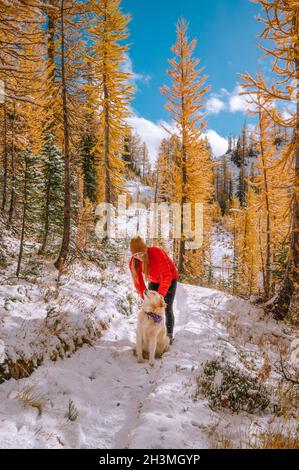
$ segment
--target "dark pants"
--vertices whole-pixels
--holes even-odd
[[[174,279],[171,283],[167,292],[164,298],[165,301],[167,305],[166,308],[166,322],[167,332],[169,337],[172,338],[173,334],[174,325],[175,321],[173,311],[173,303],[176,291],[177,285],[177,279]],[[150,282],[147,289],[157,291],[159,287],[159,283],[154,283]]]

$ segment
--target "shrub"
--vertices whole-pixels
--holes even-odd
[[[266,388],[260,384],[258,379],[244,374],[239,370],[224,362],[215,360],[205,363],[202,376],[197,378],[197,390],[194,397],[196,400],[200,392],[209,400],[210,406],[216,408],[227,408],[235,412],[244,411],[250,413],[263,412],[269,406],[270,402]]]
[[[133,311],[134,301],[134,299],[131,293],[127,293],[125,297],[119,300],[118,305],[119,312],[126,316],[128,316],[132,315]]]
[[[284,424],[282,429],[269,429],[265,431],[258,434],[252,438],[251,437],[250,448],[267,449],[299,449],[298,429],[297,430],[286,429],[286,425]]]
[[[65,416],[67,419],[68,420],[73,422],[76,421],[79,415],[79,411],[74,404],[74,402],[70,399],[68,402],[68,406],[66,415]]]

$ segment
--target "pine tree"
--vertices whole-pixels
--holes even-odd
[[[32,229],[32,225],[38,221],[38,205],[39,189],[38,184],[39,180],[38,169],[38,158],[32,154],[31,148],[27,147],[22,154],[23,164],[23,177],[22,200],[21,230],[20,243],[16,274],[17,278],[19,276],[21,269],[25,240],[28,233]]]
[[[8,226],[12,225],[15,210],[16,188],[16,155],[17,151],[16,140],[17,122],[16,104],[14,100],[12,104],[11,124],[11,128],[10,151],[10,175],[11,179],[10,200],[8,216]]]
[[[42,163],[42,173],[43,177],[42,182],[42,200],[41,219],[43,226],[42,242],[40,250],[40,254],[46,250],[49,234],[55,230],[55,234],[60,233],[62,226],[63,202],[63,183],[64,163],[61,154],[61,152],[55,144],[55,136],[50,133],[46,134],[44,144],[41,151]]]

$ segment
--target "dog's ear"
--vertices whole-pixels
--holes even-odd
[[[160,305],[158,305],[162,308],[165,308],[166,307],[166,303],[163,297],[164,296],[160,296]]]

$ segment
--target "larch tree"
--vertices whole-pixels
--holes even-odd
[[[210,285],[212,274],[211,239],[211,233],[213,224],[214,204],[214,186],[212,156],[210,146],[207,139],[200,139],[194,147],[193,151],[190,156],[190,165],[188,173],[188,191],[187,195],[188,201],[194,209],[198,203],[202,204],[203,212],[203,224],[202,245],[200,249],[190,249],[186,252],[185,259],[185,272],[188,279],[193,283],[204,285]],[[191,222],[191,229],[195,230],[195,211],[192,211]]]
[[[125,64],[128,47],[125,43],[128,36],[128,24],[131,18],[121,11],[121,0],[90,0],[90,6],[93,16],[90,27],[91,49],[89,60],[93,76],[92,83],[85,85],[89,92],[91,109],[96,109],[98,114],[98,120],[97,143],[95,147],[96,179],[96,202],[114,203],[118,195],[123,189],[123,176],[126,167],[121,153],[127,133],[127,124],[126,119],[129,115],[129,105],[134,90],[130,82],[131,74],[125,71]]]
[[[258,214],[258,224],[260,264],[263,280],[264,298],[268,301],[273,294],[274,279],[272,274],[278,244],[287,238],[288,229],[285,228],[290,226],[290,220],[288,208],[290,204],[289,190],[291,183],[289,175],[289,162],[284,161],[286,145],[277,147],[275,137],[275,127],[271,114],[274,108],[274,99],[270,96],[266,96],[260,91],[260,87],[264,82],[264,78],[262,74],[258,74],[256,80],[259,86],[256,89],[256,93],[249,96],[252,112],[258,116],[258,123],[255,130],[251,136],[252,143],[257,152],[257,162],[256,167],[258,171],[248,182],[251,187],[255,189],[256,197],[255,197]]]
[[[299,263],[299,203],[298,199],[299,173],[299,6],[297,0],[256,0],[262,8],[264,13],[264,18],[258,18],[264,23],[265,27],[261,37],[267,44],[261,46],[266,56],[272,57],[273,70],[277,78],[275,83],[268,85],[264,80],[260,82],[254,77],[247,73],[244,77],[246,92],[257,93],[256,88],[267,100],[269,96],[277,101],[278,106],[270,111],[272,120],[283,127],[291,127],[293,131],[293,138],[289,146],[289,152],[285,153],[285,158],[291,160],[293,169],[292,188],[293,197],[289,208],[292,220],[287,263],[284,278],[277,294],[267,305],[267,310],[272,313],[275,318],[282,319],[287,315],[294,292],[298,289]],[[286,116],[281,108],[292,102],[296,104],[295,109],[290,109]]]
[[[156,176],[155,197],[155,202],[180,202],[180,197],[178,193],[178,188],[181,186],[178,180],[179,174],[179,169],[178,164],[179,160],[180,144],[178,137],[174,135],[167,139],[162,140],[159,148],[155,171]]]
[[[241,206],[245,206],[246,192],[247,188],[246,187],[246,181],[245,168],[247,153],[247,130],[245,124],[242,130],[241,140],[240,159],[240,170],[239,175],[238,192],[238,196],[240,200]]]
[[[71,157],[79,118],[80,114],[79,98],[82,85],[82,81],[83,57],[81,52],[83,47],[82,36],[83,25],[86,20],[86,5],[82,2],[71,0],[60,0],[58,5],[57,22],[57,46],[56,50],[57,72],[59,79],[60,113],[61,113],[64,167],[64,213],[63,232],[60,250],[58,257],[54,264],[60,274],[64,268],[68,254],[71,234],[71,202],[72,198],[71,189]]]
[[[26,164],[24,160],[26,153],[26,149],[30,148],[33,160],[36,161],[40,151],[42,142],[42,132],[41,117],[43,113],[42,100],[43,84],[42,80],[44,51],[42,37],[43,19],[38,9],[36,13],[36,20],[25,23],[23,30],[28,42],[23,42],[18,45],[18,54],[15,59],[15,65],[23,72],[17,75],[13,73],[7,83],[7,94],[5,98],[5,105],[8,112],[8,143],[10,162],[9,168],[10,184],[10,197],[7,222],[10,227],[13,223],[18,206],[24,207],[24,199],[26,195],[24,179],[28,179],[26,175]],[[31,211],[28,205],[26,211],[22,210],[20,222],[22,226],[21,241],[21,246],[25,238],[25,227],[26,221],[21,218],[26,217]]]
[[[239,273],[240,293],[249,297],[258,291],[259,287],[259,257],[258,232],[257,228],[258,224],[258,209],[257,205],[256,194],[253,188],[249,187],[245,195],[245,200],[244,202],[245,206],[242,213],[243,223],[241,228],[239,244]]]
[[[178,190],[181,194],[181,199],[180,203],[182,207],[190,201],[189,193],[196,191],[196,183],[193,177],[198,181],[199,177],[195,167],[201,167],[201,153],[200,151],[203,147],[200,141],[206,124],[203,119],[204,115],[202,111],[204,104],[204,96],[208,89],[205,85],[206,77],[202,74],[203,68],[198,69],[199,60],[193,57],[196,44],[195,40],[189,42],[187,34],[188,25],[184,19],[180,19],[177,25],[177,40],[171,51],[175,54],[173,59],[169,60],[170,67],[168,74],[172,80],[172,87],[164,86],[161,91],[167,98],[166,108],[170,113],[177,128],[178,135],[181,142],[181,148],[179,166],[181,174],[181,189]],[[183,274],[186,268],[185,264],[186,252],[186,240],[184,236],[184,220],[182,211],[181,218],[181,237],[179,246],[178,267]],[[193,194],[191,198],[193,202],[198,198]]]
[[[158,157],[155,166],[153,179],[154,181],[154,203],[181,204],[182,195],[181,193],[182,183],[181,179],[182,177],[180,166],[181,154],[181,143],[179,138],[175,133],[168,138],[164,138],[161,142],[158,153]],[[180,240],[174,237],[172,251],[175,262],[178,263],[179,257],[179,246]],[[177,214],[170,212],[170,223],[173,228]]]
[[[260,251],[261,257],[261,264],[263,279],[263,285],[265,297],[268,301],[270,296],[271,280],[272,245],[272,219],[271,214],[272,210],[270,197],[271,183],[271,170],[270,166],[274,159],[275,155],[275,151],[273,146],[272,123],[266,111],[270,105],[263,100],[259,92],[256,102],[258,117],[258,130],[257,143],[259,151],[259,157],[258,168],[260,172],[257,184],[259,191],[260,206],[259,209],[260,214],[258,226]],[[262,214],[265,214],[265,245],[262,240],[263,228]]]
[[[15,129],[15,110],[16,103],[25,103],[29,102],[33,103],[35,98],[31,92],[26,94],[23,88],[20,84],[20,79],[23,85],[30,82],[32,78],[29,64],[33,61],[37,60],[30,48],[31,43],[34,49],[35,45],[41,41],[41,36],[40,31],[43,20],[41,12],[43,5],[40,1],[34,0],[29,4],[15,0],[7,1],[0,0],[0,80],[3,85],[3,89],[4,95],[1,100],[0,106],[3,111],[3,146],[2,169],[2,192],[1,207],[4,212],[9,199],[8,195],[9,191],[8,184],[11,170],[14,170],[14,162],[9,162],[10,158],[15,159],[14,144],[10,145],[8,141],[8,134],[11,126],[13,134]],[[14,205],[10,201],[9,208],[10,215]],[[10,180],[14,181],[14,174]],[[25,26],[20,28],[21,23]],[[12,219],[11,214],[8,219]],[[27,90],[30,88],[26,86]]]

